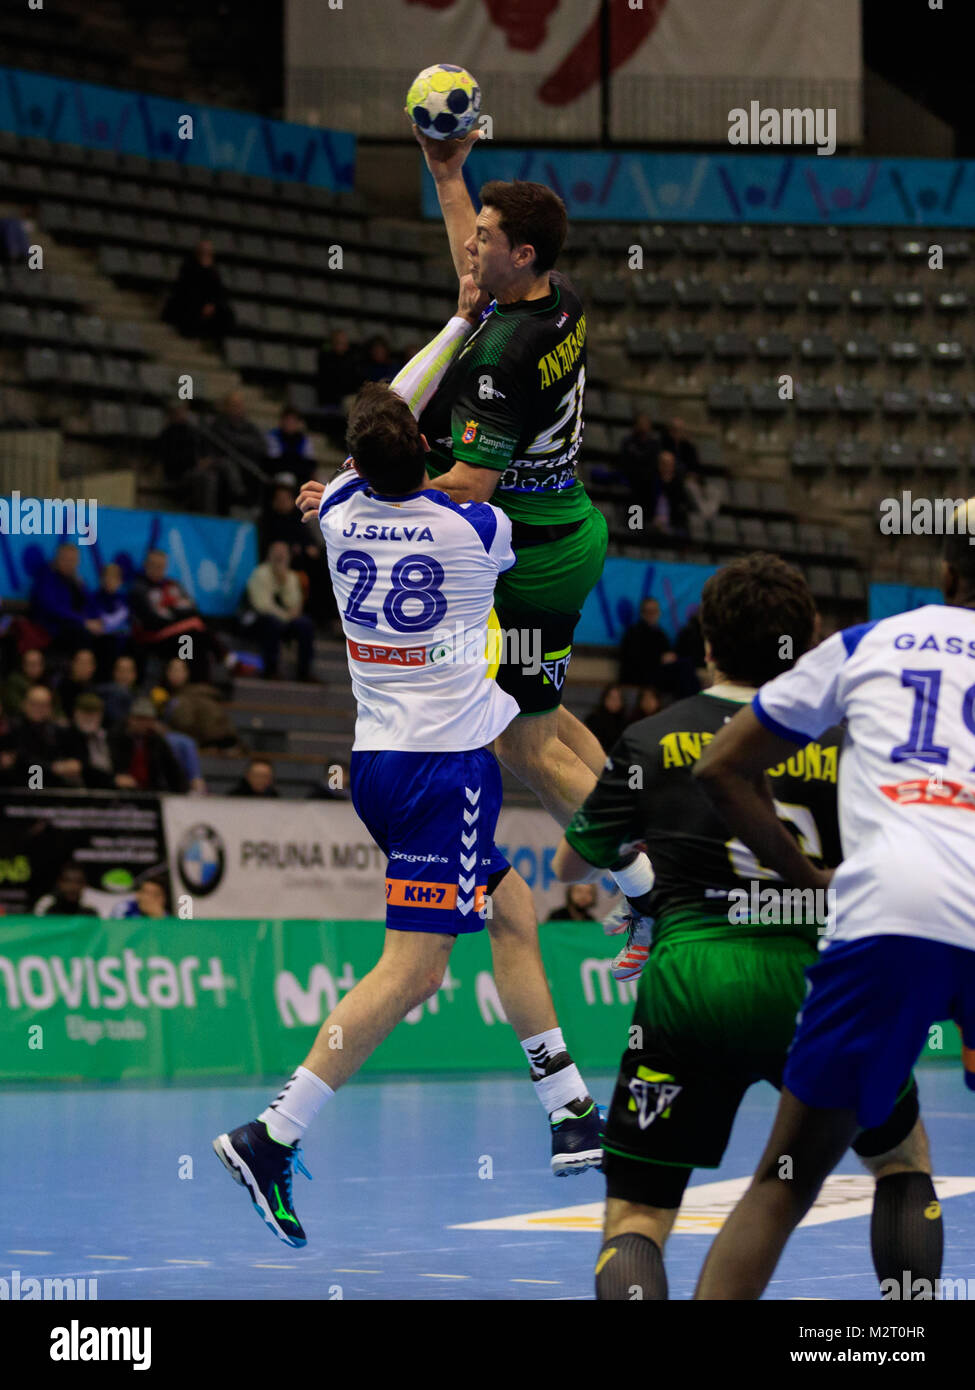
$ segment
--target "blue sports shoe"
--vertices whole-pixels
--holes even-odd
[[[284,1145],[270,1138],[264,1122],[256,1120],[217,1137],[213,1142],[214,1151],[236,1181],[247,1188],[255,1208],[265,1223],[287,1245],[298,1248],[307,1245],[306,1236],[292,1206],[292,1164],[310,1180],[311,1176],[301,1161],[299,1145]]]
[[[603,1122],[606,1116],[605,1108],[599,1106],[589,1097],[587,1102],[573,1104],[583,1106],[582,1113],[552,1123],[552,1150],[551,1167],[555,1177],[567,1176],[583,1172],[589,1169],[600,1171],[603,1157],[602,1142]]]

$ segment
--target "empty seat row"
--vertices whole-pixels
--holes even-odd
[[[920,468],[945,474],[958,473],[964,462],[962,451],[951,443],[918,443],[908,440],[894,440],[880,443],[858,438],[845,439],[832,444],[814,437],[796,439],[791,450],[792,467],[801,472],[824,470],[832,466],[850,473],[868,473],[875,465],[892,470],[915,470]],[[969,464],[975,467],[975,450],[969,454]]]
[[[185,385],[186,373],[163,363],[141,362],[108,355],[98,356],[87,352],[31,347],[25,353],[25,371],[28,384],[55,382],[70,388],[143,395],[154,398],[175,399],[181,383]],[[207,381],[203,373],[192,372],[193,398],[208,400]]]
[[[690,276],[671,280],[653,274],[601,276],[589,284],[577,278],[574,283],[580,294],[602,308],[623,308],[634,306],[661,311],[677,308],[699,314],[718,308],[739,314],[763,310],[780,316],[805,310],[826,315],[843,311],[865,316],[889,312],[910,317],[929,309],[947,316],[968,312],[973,298],[963,289],[950,284],[933,287],[930,292],[917,285],[861,283],[850,286],[832,282],[802,284],[792,280],[762,281],[746,278],[717,283],[702,277]]]
[[[137,355],[143,352],[141,328],[138,323],[107,320],[95,316],[72,314],[61,310],[17,304],[0,304],[0,338],[67,344],[79,344],[87,347]]]
[[[925,411],[929,417],[943,420],[958,419],[969,413],[975,413],[975,392],[964,394],[958,392],[934,390],[922,393],[906,387],[878,391],[867,385],[837,385],[799,384],[795,386],[794,399],[784,396],[778,383],[747,384],[736,381],[725,381],[712,384],[707,391],[707,408],[717,414],[737,414],[749,409],[763,413],[784,414],[794,407],[797,413],[808,415],[827,415],[836,412],[847,415],[871,415],[878,411],[891,417],[910,417]]]
[[[153,440],[158,437],[166,422],[165,412],[160,408],[148,406],[125,406],[114,402],[97,400],[92,403],[89,421],[89,433],[100,438],[127,438],[141,440]]]
[[[233,337],[225,340],[225,356],[229,365],[242,373],[263,374],[304,378],[314,378],[317,374],[317,352],[312,348],[297,347],[282,343],[255,341],[245,338]]]

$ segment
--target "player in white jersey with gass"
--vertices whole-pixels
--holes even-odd
[[[564,1045],[542,965],[530,890],[494,844],[502,796],[500,769],[488,746],[518,712],[517,702],[489,678],[488,627],[497,575],[514,565],[510,520],[487,503],[458,503],[427,485],[424,439],[407,404],[385,384],[363,386],[350,413],[348,439],[354,464],[339,473],[323,493],[318,512],[344,629],[358,714],[350,770],[354,808],[388,858],[386,881],[386,936],[380,962],[340,1000],[322,1025],[309,1055],[258,1119],[217,1137],[213,1147],[273,1232],[292,1247],[307,1243],[292,1203],[292,1166],[302,1171],[298,1144],[312,1118],[409,1012],[439,989],[456,936],[489,928],[498,996],[529,1061],[538,1098],[552,1123],[552,1170],[559,1176],[600,1164],[599,1113]]]
[[[898,1088],[921,1054],[932,1024],[951,1018],[960,1026],[969,1087],[975,1039],[975,552],[975,497],[954,511],[955,532],[946,539],[941,583],[946,602],[839,632],[801,658],[792,670],[774,679],[720,732],[698,762],[697,773],[732,827],[763,863],[803,888],[832,887],[834,896],[820,959],[807,970],[808,992],[788,1059],[776,1121],[752,1183],[711,1247],[695,1296],[702,1299],[757,1299],[766,1286],[787,1240],[859,1129],[878,1124],[890,1111]],[[838,792],[843,861],[833,876],[813,866],[776,815],[763,772],[832,725],[847,722]],[[914,1209],[919,1223],[939,1211],[934,1187]],[[781,1155],[793,1159],[788,1180],[781,1178]]]

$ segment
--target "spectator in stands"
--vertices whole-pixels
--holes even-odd
[[[15,725],[8,716],[3,706],[2,697],[0,697],[0,787],[8,785],[8,775],[12,772],[16,762],[15,731]]]
[[[635,416],[631,433],[624,438],[620,447],[619,468],[627,480],[636,502],[649,510],[653,498],[657,471],[657,462],[661,448],[659,436],[654,432],[649,415],[642,412]]]
[[[112,734],[109,741],[114,765],[116,769],[115,782],[118,787],[142,791],[183,793],[187,791],[188,785],[180,763],[166,740],[158,730],[155,707],[148,697],[140,696],[133,701],[129,716],[123,729]]]
[[[347,332],[341,329],[337,329],[332,332],[329,346],[319,349],[317,366],[318,370],[317,389],[319,405],[325,410],[333,410],[344,415],[346,399],[355,394],[363,378]]]
[[[75,702],[80,694],[94,691],[97,666],[94,652],[88,648],[79,648],[72,656],[67,672],[59,682],[57,688],[64,714],[69,720],[73,714]]]
[[[71,755],[64,728],[53,721],[51,691],[44,685],[30,687],[23,699],[20,718],[11,726],[16,756],[9,782],[15,785],[37,789],[77,785],[82,772],[81,761]]]
[[[700,622],[699,610],[696,606],[690,612],[684,625],[679,631],[675,640],[674,650],[679,659],[683,659],[696,670],[704,670],[706,666],[704,640]]]
[[[47,672],[45,653],[38,648],[29,648],[21,654],[19,668],[8,676],[2,686],[2,703],[9,716],[15,716],[20,712],[23,699],[29,688],[35,685],[44,685],[51,689],[51,682]],[[58,696],[52,690],[52,707],[55,717],[60,718],[62,713]]]
[[[205,238],[184,259],[176,282],[164,306],[163,319],[173,325],[182,336],[189,338],[214,339],[220,342],[233,327],[234,315],[218,268],[215,263],[213,243]]]
[[[58,546],[51,563],[39,571],[31,595],[31,618],[51,636],[53,649],[70,653],[82,645],[90,645],[92,637],[101,635],[100,621],[87,616],[88,593],[85,585],[78,575],[80,552],[75,544],[65,543]]]
[[[700,462],[697,448],[689,437],[683,419],[674,417],[660,431],[662,438],[662,447],[674,454],[679,474],[682,478],[691,473],[700,473]]]
[[[340,763],[324,764],[323,777],[311,786],[306,795],[306,799],[336,800],[345,801],[350,799],[348,770]]]
[[[659,691],[654,686],[644,686],[637,693],[626,719],[627,726],[638,721],[659,713],[664,706],[664,701]]]
[[[179,658],[172,658],[167,664],[163,684],[152,691],[152,698],[159,714],[169,729],[188,736],[201,748],[236,749],[239,745],[239,740],[217,687],[208,683],[193,681],[189,663]]]
[[[235,464],[216,454],[199,429],[186,402],[176,400],[168,409],[168,422],[156,440],[156,449],[167,482],[171,487],[179,489],[180,505],[189,511],[211,515],[225,515],[232,503],[238,500],[240,485],[239,473]]]
[[[393,359],[388,340],[380,333],[367,340],[360,376],[360,383],[367,381],[378,382],[391,380],[399,369],[400,364]]]
[[[115,563],[109,563],[102,569],[98,588],[88,596],[87,615],[100,623],[100,630],[94,637],[93,645],[99,670],[104,677],[109,673],[131,633],[131,613],[128,601],[122,592],[123,576],[121,567]]]
[[[320,529],[303,522],[295,505],[295,490],[291,481],[286,483],[276,476],[268,504],[263,514],[259,528],[260,553],[266,554],[273,543],[280,541],[288,546],[293,570],[297,570],[307,583],[306,611],[316,625],[324,627],[337,618],[337,607],[329,576]]]
[[[184,773],[190,794],[203,795],[207,793],[207,786],[202,773],[198,744],[191,736],[166,727],[163,731],[165,738],[176,757]]]
[[[619,681],[623,685],[659,685],[662,667],[677,660],[671,642],[660,626],[660,606],[658,600],[648,597],[641,602],[639,619],[625,630],[621,643]]]
[[[159,878],[147,877],[138,884],[135,895],[133,910],[127,911],[126,916],[156,919],[163,919],[171,915],[168,892],[166,886]]]
[[[103,725],[104,701],[95,693],[88,691],[79,694],[75,701],[71,724],[65,732],[65,752],[79,761],[81,768],[78,784],[90,789],[109,789],[115,786],[115,770],[108,735]]]
[[[658,530],[669,534],[687,535],[689,502],[683,481],[677,471],[676,458],[670,450],[662,450],[658,459],[656,485],[654,489],[651,516],[653,526]]]
[[[257,754],[250,759],[244,775],[226,793],[231,796],[270,798],[280,798],[280,792],[274,784],[274,769],[270,760]]]
[[[695,512],[706,520],[710,520],[717,516],[725,499],[726,490],[722,480],[706,477],[699,473],[688,473],[684,480],[688,502]]]
[[[298,643],[297,680],[304,681],[310,680],[314,643],[314,623],[302,613],[304,598],[298,575],[291,567],[289,550],[285,542],[276,542],[269,548],[266,561],[255,568],[248,581],[247,588],[248,600],[256,616],[256,633],[261,646],[265,679],[277,678],[279,651],[282,641],[293,639]]]
[[[281,412],[278,426],[269,431],[267,438],[267,458],[272,460],[280,471],[286,470],[294,477],[296,491],[314,475],[316,466],[313,445],[304,421],[298,411],[286,405]]]
[[[623,690],[619,684],[614,683],[606,686],[602,693],[598,704],[585,719],[585,724],[596,737],[605,751],[609,752],[621,735],[626,725]]]
[[[49,894],[42,896],[35,905],[33,914],[41,916],[52,916],[56,915],[98,917],[98,910],[85,902],[88,889],[87,878],[83,867],[69,860],[62,865],[55,882],[55,890],[53,895]]]
[[[563,907],[550,911],[546,921],[571,921],[576,922],[596,920],[593,910],[596,904],[596,890],[594,885],[589,883],[581,883],[568,886]]]
[[[193,601],[177,580],[167,576],[168,558],[165,551],[155,548],[147,553],[143,572],[134,579],[130,593],[136,642],[144,648],[156,652],[164,659],[181,654],[182,638],[190,636],[192,655],[188,656],[195,678],[205,680],[209,678],[211,661],[216,669],[223,646],[206,624]]]
[[[132,702],[138,692],[138,668],[134,657],[124,653],[116,659],[112,669],[112,678],[110,682],[99,687],[97,691],[104,701],[104,718],[106,727],[113,728],[126,720],[130,711]]]
[[[227,394],[207,427],[206,434],[226,478],[227,487],[234,500],[253,497],[256,471],[261,480],[266,480],[266,441],[262,431],[247,417],[245,398],[239,389]],[[248,473],[246,485],[241,476]],[[253,464],[253,469],[246,469],[246,463]],[[241,458],[246,462],[242,467]]]

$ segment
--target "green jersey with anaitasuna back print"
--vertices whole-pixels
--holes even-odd
[[[583,433],[583,404],[586,375],[586,318],[580,300],[564,277],[551,273],[551,292],[546,298],[494,306],[454,358],[418,421],[431,447],[427,470],[433,479],[458,461],[489,468],[502,474],[492,499],[515,523],[549,525],[583,520],[593,506],[575,472]]]

